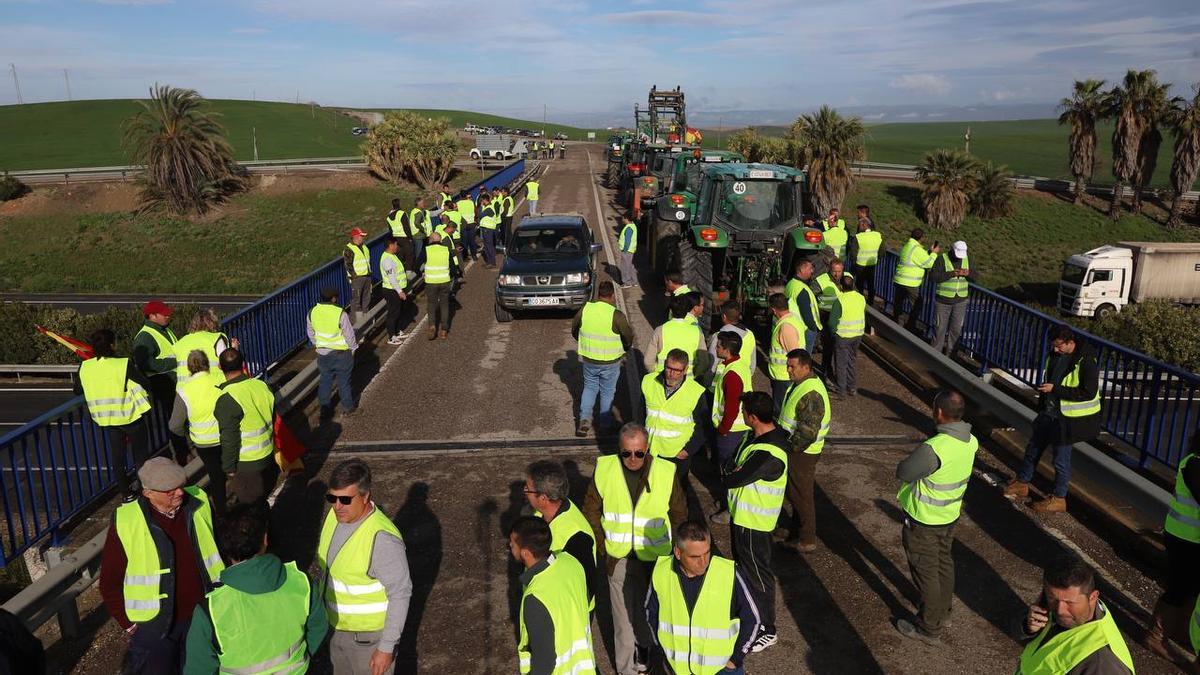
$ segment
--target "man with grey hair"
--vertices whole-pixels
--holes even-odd
[[[380,675],[394,672],[395,648],[403,632],[412,593],[412,586],[403,538],[395,525],[371,500],[371,473],[367,464],[360,459],[349,459],[336,466],[330,476],[326,499],[332,506],[325,519],[317,549],[319,577],[315,585],[323,594],[330,625],[334,631],[330,644],[330,656],[335,675]]]
[[[589,609],[594,610],[597,559],[595,536],[589,523],[580,510],[569,498],[569,482],[565,471],[560,463],[548,460],[538,460],[527,466],[524,489],[525,497],[537,516],[541,517],[549,525],[552,537],[551,552],[555,554],[566,553],[575,558],[583,567],[587,586]]]
[[[670,553],[672,524],[681,522],[687,517],[687,505],[681,482],[676,479],[676,467],[672,462],[648,455],[648,431],[638,423],[627,423],[619,430],[619,454],[602,456],[597,459],[595,472],[585,500],[583,511],[595,534],[598,554],[604,559],[608,577],[613,621],[615,668],[618,675],[634,675],[645,670],[646,652],[654,640],[651,628],[645,621],[644,602],[647,595],[651,565],[660,557]]]

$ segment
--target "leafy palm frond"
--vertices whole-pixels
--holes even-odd
[[[410,179],[426,190],[435,190],[448,180],[458,148],[457,140],[445,118],[430,118],[411,112],[393,112],[387,114],[383,122],[371,126],[361,149],[363,156],[371,171],[390,182],[397,183]]]
[[[1070,170],[1075,179],[1074,199],[1077,204],[1081,202],[1087,183],[1093,176],[1096,162],[1095,151],[1097,144],[1096,124],[1105,114],[1104,80],[1089,79],[1081,81],[1075,81],[1072,96],[1061,100],[1059,106],[1061,113],[1058,119],[1059,124],[1070,125],[1069,148]]]
[[[970,198],[970,209],[973,214],[985,219],[994,219],[1012,215],[1015,209],[1015,190],[1011,179],[1013,174],[1004,166],[995,166],[989,161],[987,164],[978,167],[978,183]]]
[[[866,128],[861,119],[856,117],[846,118],[829,106],[823,106],[815,113],[803,115],[794,123],[788,133],[788,138],[793,142],[796,164],[807,162],[808,181],[815,207],[819,213],[824,214],[834,207],[838,207],[853,183],[852,162],[866,158],[865,142]]]
[[[922,185],[922,198],[925,220],[931,227],[951,232],[960,225],[966,213],[970,198],[979,186],[979,164],[962,150],[939,149],[927,153],[917,169],[917,179]]]
[[[1175,137],[1173,158],[1170,176],[1171,183],[1174,195],[1167,227],[1173,229],[1182,226],[1182,200],[1180,196],[1191,189],[1200,173],[1200,82],[1193,86],[1194,97],[1189,101],[1182,102],[1169,113],[1168,122]]]

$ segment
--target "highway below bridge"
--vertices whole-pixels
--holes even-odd
[[[304,569],[315,569],[314,552],[325,505],[323,497],[331,467],[349,456],[367,459],[375,472],[373,498],[404,534],[415,586],[397,672],[515,673],[515,615],[521,588],[507,546],[506,525],[525,510],[522,473],[528,462],[548,457],[566,464],[576,502],[581,502],[598,453],[612,451],[612,439],[575,439],[574,431],[581,376],[568,314],[533,316],[498,324],[492,311],[496,271],[470,266],[449,340],[428,341],[423,310],[413,316],[408,340],[396,348],[375,340],[360,349],[354,378],[362,411],[319,428],[313,403],[291,420],[311,448],[305,474],[286,482],[275,504],[270,549]],[[1059,551],[1075,550],[1099,569],[1102,596],[1127,637],[1139,673],[1175,672],[1137,645],[1159,590],[1143,557],[1110,535],[1104,518],[1073,507],[1072,513],[1041,517],[1002,498],[1000,486],[1014,472],[1014,457],[988,438],[991,421],[981,411],[971,415],[983,440],[954,545],[957,588],[945,645],[937,648],[899,636],[892,623],[914,611],[916,597],[901,544],[901,512],[896,503],[895,465],[933,429],[929,414],[930,392],[899,375],[892,356],[877,351],[859,358],[859,396],[834,402],[830,440],[817,467],[818,551],[804,556],[785,546],[775,550],[779,644],[746,660],[747,671],[758,674],[833,673],[952,673],[1013,672],[1022,646],[1010,630],[1040,591],[1041,566]],[[540,213],[582,212],[605,247],[597,273],[608,279],[619,212],[611,192],[600,186],[605,159],[600,146],[573,145],[567,160],[546,162]],[[95,585],[80,599],[87,637],[56,642],[53,621],[42,630],[56,672],[111,674],[119,670],[126,638],[104,614]],[[639,287],[618,292],[637,336],[634,363],[665,314],[662,286],[644,266]],[[711,513],[717,485],[711,464],[697,460],[690,481],[690,507],[697,518]],[[600,672],[612,674],[608,598],[600,593],[594,630]],[[617,407],[627,419],[633,417],[639,366],[627,368],[618,387]],[[729,555],[728,528],[714,527],[716,549]],[[330,673],[327,659],[318,655],[311,672]],[[767,390],[765,375],[757,373],[756,389]]]

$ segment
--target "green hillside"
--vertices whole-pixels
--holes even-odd
[[[480,126],[498,126],[536,131],[544,129],[548,136],[564,132],[570,139],[578,141],[586,140],[586,134],[590,131],[596,133],[596,140],[603,142],[610,132],[594,129],[588,129],[552,123],[543,125],[541,121],[532,121],[467,111],[432,109],[406,109],[406,110],[431,117],[442,117],[449,120],[452,128],[461,129],[470,122]],[[394,109],[374,109],[378,112],[386,112]]]

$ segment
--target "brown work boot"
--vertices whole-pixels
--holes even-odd
[[[430,334],[428,339],[431,341],[436,340],[438,336],[438,330],[435,326],[431,328]]]
[[[442,329],[439,334],[440,339],[444,340],[448,339],[449,333],[448,329]]]
[[[1029,483],[1014,479],[1008,483],[1003,492],[1004,497],[1012,499],[1023,499],[1028,497],[1030,485]]]
[[[1148,631],[1142,643],[1147,650],[1164,659],[1172,662],[1176,660],[1176,656],[1171,648],[1169,640],[1166,636],[1166,630],[1164,624],[1169,622],[1168,616],[1172,608],[1160,598],[1154,607],[1152,621]]]
[[[1045,499],[1034,502],[1031,506],[1032,510],[1042,513],[1061,513],[1067,511],[1067,503],[1065,497],[1050,496]]]

